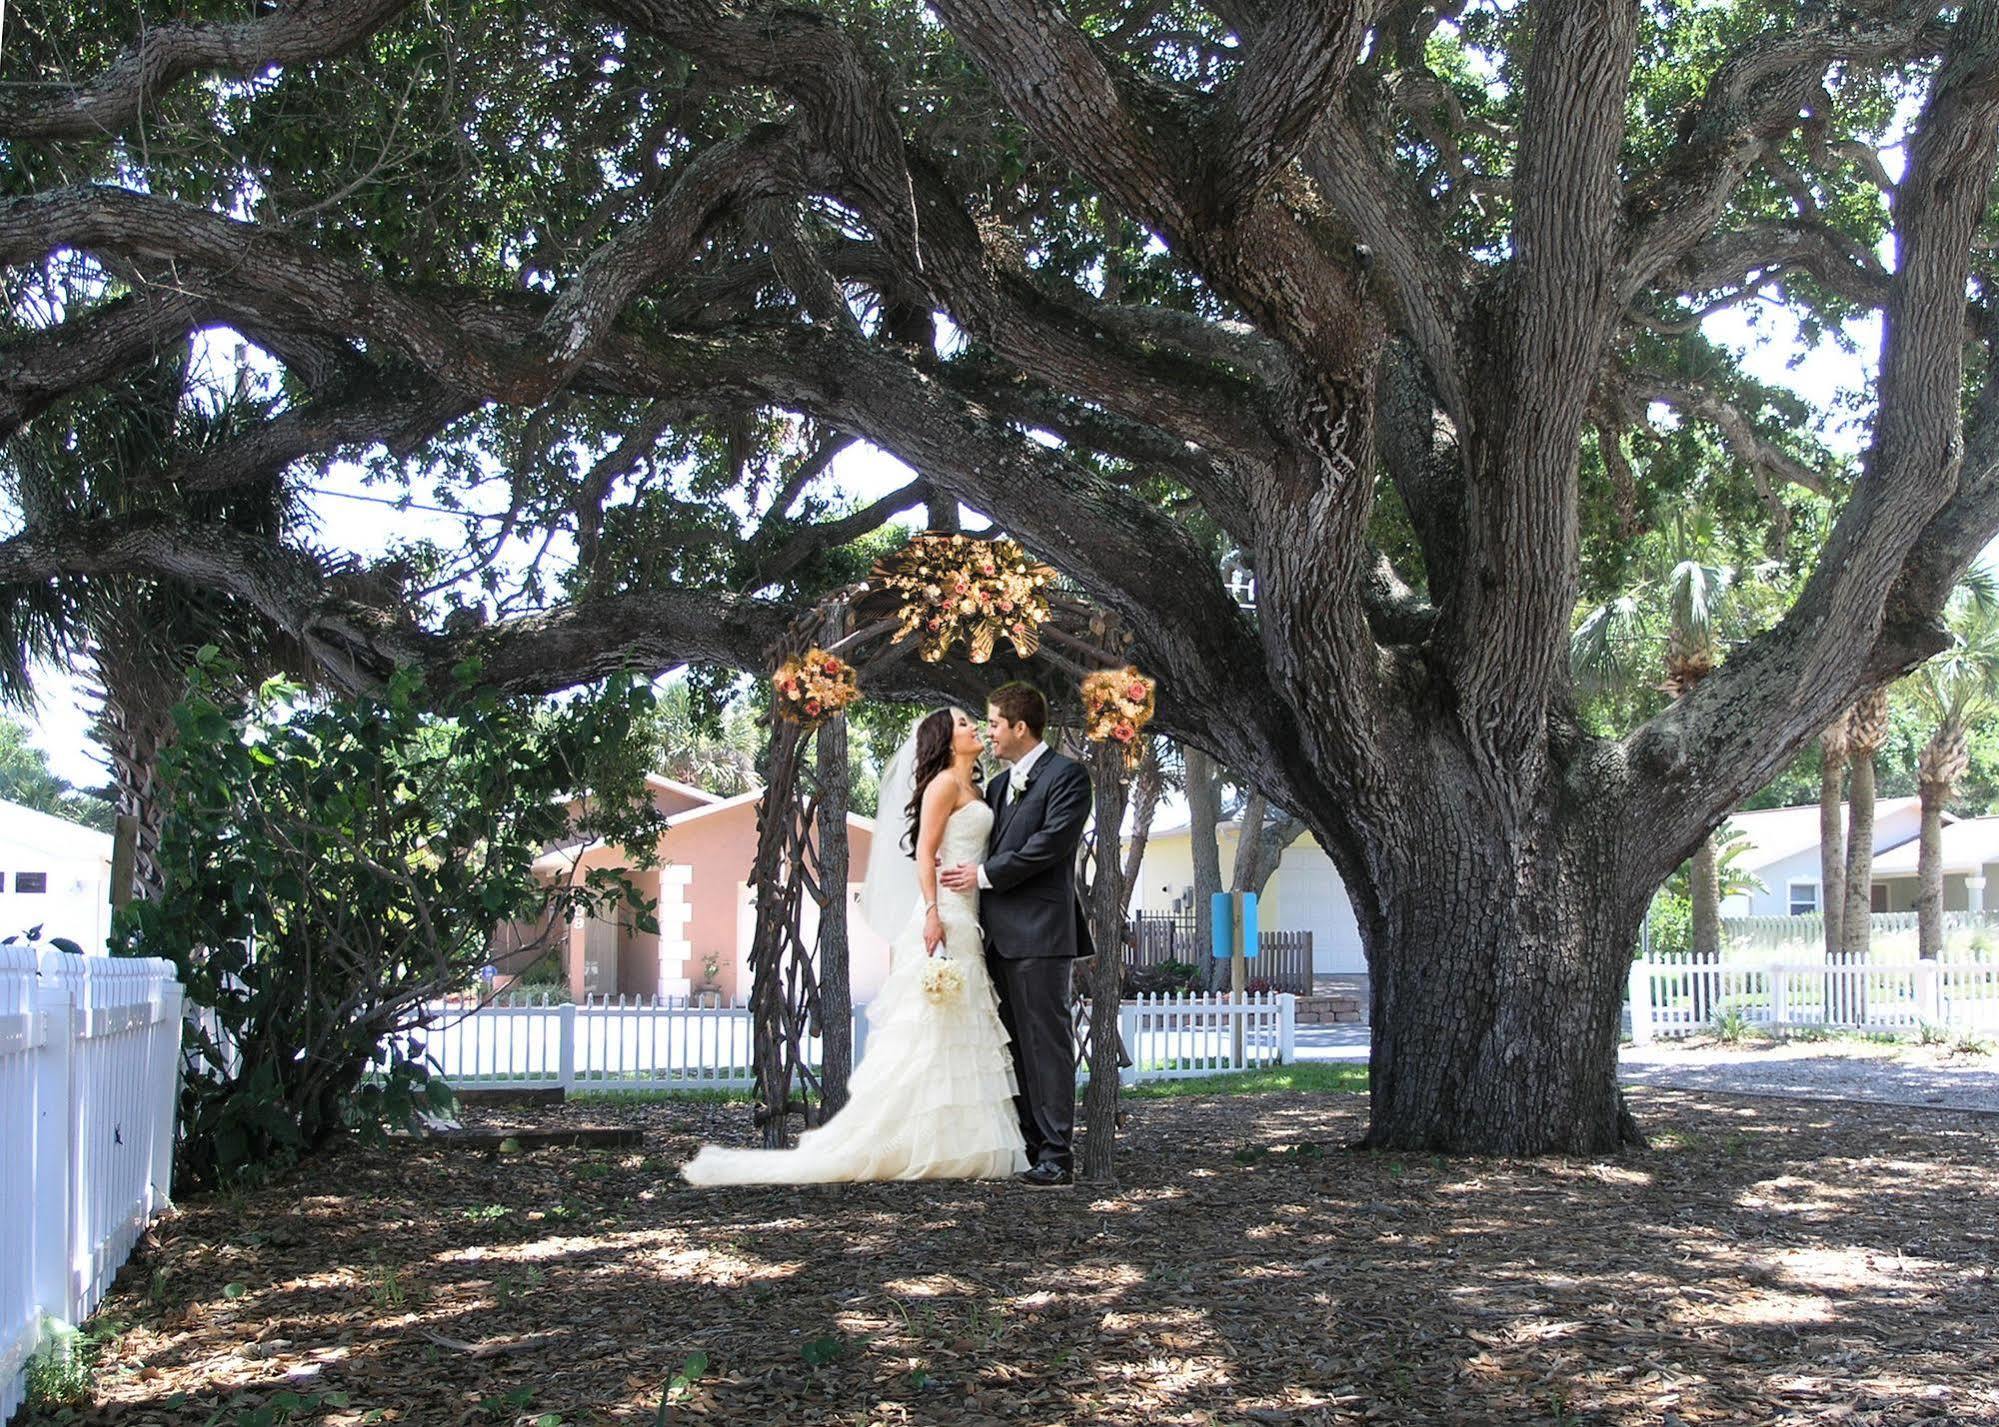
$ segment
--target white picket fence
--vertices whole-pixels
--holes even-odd
[[[1258,1069],[1295,1060],[1295,993],[1265,993],[1234,998],[1224,994],[1191,996],[1146,995],[1120,1003],[1120,1030],[1126,1055],[1134,1062],[1121,1072],[1122,1083],[1180,1079]]]
[[[1834,966],[1820,962],[1753,964],[1696,964],[1675,960],[1638,960],[1630,969],[1629,998],[1633,1043],[1700,1033],[1729,1016],[1756,1030],[1823,1029],[1912,1034],[1930,1026],[1952,1034],[1999,1035],[1999,963],[1913,960]]]
[[[462,1089],[560,1088],[566,1091],[748,1089],[754,1085],[751,1013],[747,1007],[702,1007],[660,998],[593,998],[579,1004],[551,1004],[546,997],[503,995],[482,1007],[440,1004],[425,1008],[430,1026],[412,1033],[444,1078]],[[1126,1054],[1133,1063],[1120,1074],[1125,1083],[1223,1073],[1288,1062],[1294,1054],[1296,996],[1287,993],[1252,996],[1144,997],[1121,1003],[1120,1021]],[[863,1008],[854,1014],[855,1063],[866,1054],[867,1026]],[[819,1041],[813,1038],[807,1054],[816,1055]]]
[[[0,945],[0,1422],[14,1412],[24,1396],[26,1366],[50,1322],[76,1325],[91,1313],[171,1188],[183,990],[167,961],[79,956],[33,946]]]

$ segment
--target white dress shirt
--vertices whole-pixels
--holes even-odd
[[[1048,747],[1044,742],[1038,742],[1010,766],[1006,787],[1001,797],[999,806],[1002,810],[1018,796],[1020,789],[1024,786],[1033,767],[1047,751]],[[982,889],[991,890],[991,885],[983,862],[977,869],[978,884]]]

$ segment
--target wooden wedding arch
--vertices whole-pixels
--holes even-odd
[[[1118,1016],[1125,917],[1119,840],[1129,777],[1154,707],[1154,682],[1127,662],[1132,636],[1113,618],[1062,588],[1055,573],[1006,540],[930,531],[877,565],[867,581],[838,591],[796,621],[770,655],[773,670],[769,758],[752,880],[756,918],[750,958],[757,1122],[771,1148],[790,1143],[793,1119],[810,1128],[844,1105],[852,1055],[852,1012],[847,961],[848,800],[846,711],[873,677],[899,660],[961,658],[983,667],[999,653],[1074,682],[1085,758],[1092,777],[1095,829],[1089,917],[1098,955],[1085,971],[1090,1079],[1084,1107],[1081,1175],[1101,1181],[1111,1174],[1118,1085]],[[888,810],[875,835],[892,836],[897,810]],[[1051,698],[1051,742],[1056,712],[1075,716],[1068,703]],[[816,909],[816,923],[807,931],[807,904]],[[815,1038],[820,1048],[816,1066],[808,1052]]]

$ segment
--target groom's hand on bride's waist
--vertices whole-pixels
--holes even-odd
[[[943,886],[955,892],[964,892],[977,889],[979,885],[977,864],[963,863],[942,869],[938,877]]]

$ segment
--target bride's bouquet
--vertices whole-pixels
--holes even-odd
[[[919,985],[928,1000],[941,1004],[954,1001],[964,996],[966,985],[963,970],[953,958],[939,955],[927,958],[918,979]]]

